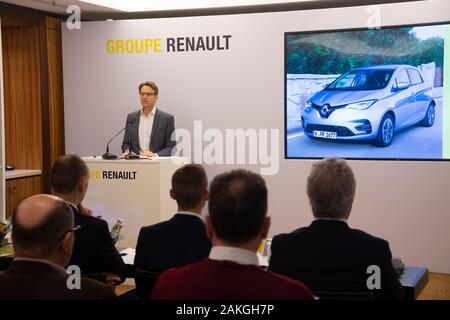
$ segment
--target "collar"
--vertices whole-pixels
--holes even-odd
[[[343,222],[347,224],[348,224],[347,219],[343,219],[331,218],[317,218],[313,220],[315,221],[319,221],[323,220],[328,221],[338,221]]]
[[[59,271],[62,272],[66,273],[66,271],[64,268],[57,264],[48,260],[43,259],[39,259],[24,257],[16,257],[15,256],[14,261],[23,261],[30,262],[41,263],[49,265]]]
[[[187,211],[179,211],[175,214],[187,215],[190,216],[194,216],[198,218],[203,221],[202,217],[199,214]]]
[[[66,203],[72,206],[76,211],[74,212],[78,212],[78,208],[74,203],[67,201],[66,202]]]
[[[145,116],[144,112],[143,114],[143,109],[141,109],[140,114],[140,116],[143,116],[149,118],[147,117],[155,116],[156,110],[156,106],[154,106],[152,110],[149,114],[148,116]]]
[[[259,266],[258,259],[256,253],[252,251],[235,247],[213,246],[209,255],[209,258],[213,260],[225,260],[234,262],[239,264],[246,265],[254,265]]]

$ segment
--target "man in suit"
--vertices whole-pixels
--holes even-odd
[[[122,147],[123,156],[127,156],[131,151],[136,154],[148,157],[163,156],[171,156],[172,150],[176,144],[175,140],[171,140],[173,132],[175,131],[173,115],[167,113],[157,109],[155,105],[158,99],[159,90],[157,86],[154,82],[147,81],[142,83],[138,87],[142,109],[128,114],[126,122],[126,127]]]
[[[208,184],[206,172],[201,165],[189,164],[177,169],[172,177],[170,195],[177,203],[178,211],[171,219],[151,226],[143,227],[140,232],[136,248],[136,253],[134,263],[136,269],[147,270],[159,272],[175,267],[179,267],[191,263],[199,261],[207,257],[211,249],[211,243],[206,234],[204,222],[201,217],[201,212],[208,198]],[[140,280],[136,279],[137,288],[140,293]],[[140,296],[147,294],[147,300],[151,292],[143,292]]]
[[[258,266],[257,251],[262,239],[266,238],[270,225],[270,218],[266,216],[267,212],[267,189],[264,181],[259,175],[243,170],[237,170],[219,175],[213,180],[210,187],[209,214],[206,219],[206,229],[213,245],[209,257],[199,262],[164,272],[159,278],[152,295],[152,299],[160,300],[175,299],[216,299],[220,300],[225,299],[313,299],[312,294],[302,283],[274,273],[265,271]]]
[[[77,280],[70,277],[64,268],[69,262],[74,241],[74,231],[78,226],[74,225],[73,213],[69,205],[59,198],[51,195],[37,195],[28,198],[20,203],[13,214],[12,221],[12,235],[15,258],[6,272],[0,275],[0,300],[10,299],[15,300],[42,300],[117,299],[111,288],[94,280],[81,278],[77,289]],[[71,277],[75,277],[75,274],[71,273]]]
[[[388,242],[359,230],[349,228],[347,220],[350,214],[355,193],[356,183],[352,170],[343,159],[329,158],[315,163],[307,180],[307,192],[315,219],[310,226],[298,229],[288,234],[281,234],[274,237],[272,241],[269,270],[297,279],[303,282],[314,291],[369,291],[367,283],[376,284],[369,279],[373,272],[367,272],[368,267],[374,265],[379,267],[381,272],[381,289],[373,292],[374,296],[391,299],[403,298],[403,290],[397,278],[391,262],[391,253]]]
[[[84,198],[88,188],[89,172],[88,167],[82,159],[75,155],[65,155],[58,158],[53,165],[51,173],[51,184],[55,194],[63,199],[73,207],[75,223],[82,227],[75,232],[75,242],[72,257],[70,263],[71,264],[80,266],[82,274],[104,274],[107,284],[115,285],[126,279],[127,268],[123,261],[114,244],[107,224],[104,220],[88,215],[79,212],[78,207]]]

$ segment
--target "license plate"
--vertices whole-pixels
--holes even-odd
[[[336,132],[320,131],[318,131],[314,130],[313,133],[314,136],[320,138],[332,139],[336,139],[337,137],[337,136]]]

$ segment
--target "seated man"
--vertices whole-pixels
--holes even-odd
[[[288,234],[277,235],[272,240],[269,270],[303,281],[313,291],[368,291],[367,280],[372,273],[367,273],[367,268],[372,265],[379,266],[381,273],[381,289],[373,292],[384,298],[402,298],[403,290],[397,278],[391,262],[391,254],[388,242],[359,230],[351,229],[348,225],[347,220],[350,214],[355,193],[356,183],[351,169],[344,160],[332,158],[320,161],[314,164],[307,181],[307,192],[315,219],[309,227],[300,228]]]
[[[211,243],[206,234],[204,222],[201,217],[201,211],[205,204],[208,198],[208,183],[206,174],[202,166],[193,164],[189,164],[182,167],[175,172],[172,177],[170,195],[177,203],[178,207],[178,212],[169,220],[151,226],[143,227],[140,232],[136,248],[136,252],[134,264],[136,269],[147,270],[159,272],[175,267],[179,267],[191,263],[199,261],[207,257],[211,249]],[[139,292],[140,282],[136,278],[136,284]],[[147,299],[150,293],[148,292]]]
[[[72,282],[65,270],[70,258],[74,241],[74,221],[72,209],[61,199],[48,195],[38,195],[26,199],[20,203],[13,214],[12,221],[12,235],[15,258],[6,272],[0,275],[0,300],[10,299],[15,300],[21,299],[32,300],[38,299],[42,300],[109,299],[117,299],[113,291],[107,286],[94,280],[81,278],[78,289],[71,286],[76,285],[76,281]]]
[[[219,175],[213,180],[210,188],[209,215],[206,219],[207,234],[211,238],[213,247],[208,258],[196,263],[166,271],[159,278],[152,295],[152,299],[160,300],[175,299],[236,299],[313,299],[312,294],[302,283],[274,273],[265,271],[259,267],[256,253],[260,243],[267,235],[270,225],[270,218],[266,216],[267,212],[267,189],[264,181],[259,175],[243,170],[237,170]]]
[[[58,158],[53,165],[51,175],[51,184],[55,194],[63,199],[73,208],[75,219],[75,223],[83,227],[75,232],[75,242],[72,256],[70,264],[80,266],[82,274],[104,274],[107,283],[114,285],[119,283],[125,279],[127,272],[127,268],[123,261],[114,244],[109,231],[107,223],[103,220],[79,212],[78,207],[84,198],[88,187],[89,171],[84,161],[76,155],[65,155]]]

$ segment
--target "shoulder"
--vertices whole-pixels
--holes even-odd
[[[208,261],[210,260],[206,258],[201,261],[189,264],[181,267],[173,268],[167,270],[162,273],[160,277],[162,279],[168,279],[172,280],[179,279],[188,279],[186,278],[192,279],[192,277],[196,278],[200,274],[206,270],[210,268]]]
[[[265,272],[267,278],[276,286],[281,290],[283,290],[284,294],[288,293],[290,291],[298,294],[302,296],[307,299],[313,299],[313,296],[309,289],[301,282],[297,280],[290,278],[280,274],[269,271]]]
[[[128,114],[127,117],[128,119],[138,117],[140,114],[141,110],[136,110],[138,111],[134,111]]]
[[[157,223],[153,225],[142,227],[140,231],[141,234],[151,234],[157,232],[158,232],[167,228],[170,227],[171,223],[171,220],[167,220],[169,221],[165,221]]]
[[[301,227],[289,233],[282,233],[274,236],[272,240],[272,245],[275,243],[283,243],[290,242],[299,237],[300,237],[308,232],[309,228],[310,227]]]
[[[157,115],[161,117],[162,118],[168,119],[172,119],[175,117],[171,114],[166,112],[161,110],[162,109],[157,108],[156,111]]]
[[[388,242],[385,240],[381,238],[370,234],[364,231],[357,229],[350,229],[350,231],[353,236],[354,237],[359,239],[362,241],[366,241],[372,243],[376,245],[383,246],[388,246]]]
[[[78,224],[82,227],[86,227],[100,229],[108,230],[108,225],[106,221],[102,219],[95,217],[79,213],[78,212],[75,216],[75,220],[77,224]]]

